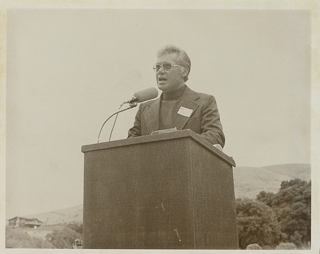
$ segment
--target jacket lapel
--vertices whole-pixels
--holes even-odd
[[[148,108],[145,110],[144,115],[146,124],[148,131],[149,135],[150,134],[154,131],[158,130],[159,126],[159,122],[160,104],[160,98],[158,98],[147,106]]]
[[[184,92],[177,105],[176,112],[175,116],[173,120],[174,126],[176,126],[178,130],[182,130],[190,118],[194,114],[195,110],[199,107],[199,104],[194,101],[200,97],[188,87],[187,86]],[[190,116],[185,116],[178,113],[181,107],[184,108],[191,110],[192,110]]]

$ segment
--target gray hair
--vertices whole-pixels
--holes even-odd
[[[158,51],[157,56],[158,58],[166,54],[173,54],[173,53],[177,55],[177,60],[179,64],[187,69],[187,74],[184,78],[185,82],[186,81],[188,80],[188,76],[190,72],[191,67],[191,63],[190,59],[185,51],[173,45],[167,45]]]

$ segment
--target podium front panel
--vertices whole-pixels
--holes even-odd
[[[189,234],[192,230],[189,197],[191,195],[189,186],[190,180],[190,165],[188,161],[185,140],[176,140],[170,143],[170,149],[165,141],[132,146],[114,148],[87,153],[85,157],[85,193],[84,202],[85,218],[84,216],[86,236],[83,245],[87,248],[129,249],[134,248],[143,249],[192,248]]]
[[[84,199],[84,237],[83,246],[87,249],[237,249],[238,245],[235,216],[232,168],[229,164],[214,155],[200,143],[189,137],[173,139],[160,139],[153,142],[131,143],[126,143],[104,149],[98,149],[85,152]]]

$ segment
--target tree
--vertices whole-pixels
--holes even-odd
[[[256,200],[262,202],[271,207],[272,207],[274,196],[276,194],[269,192],[261,191],[257,196]]]
[[[295,179],[288,181],[283,181],[277,194],[262,192],[259,193],[256,200],[264,203],[273,209],[276,214],[282,232],[285,236],[284,240],[291,242],[298,246],[311,240],[311,181],[307,182],[300,179]]]
[[[239,241],[239,245],[241,249],[245,249],[249,244],[258,244],[262,246],[266,245],[275,246],[280,242],[281,238],[280,226],[278,224],[276,215],[270,207],[263,203],[249,199],[237,199],[236,201],[237,221]]]

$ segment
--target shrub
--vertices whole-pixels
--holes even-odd
[[[24,231],[20,229],[6,229],[6,248],[54,248],[54,246],[47,241],[39,238],[32,237],[29,235]]]
[[[83,232],[83,223],[78,223],[80,224],[74,223],[69,224],[65,225],[76,232],[80,233],[81,235]]]
[[[57,248],[62,249],[72,249],[72,246],[75,239],[81,239],[81,234],[76,232],[73,230],[67,227],[62,230],[55,230],[51,233],[46,236],[46,239],[53,245]]]
[[[254,250],[263,249],[257,244],[250,244],[245,248],[248,250]]]
[[[297,249],[297,246],[293,243],[280,243],[276,248],[276,250],[293,250]]]

